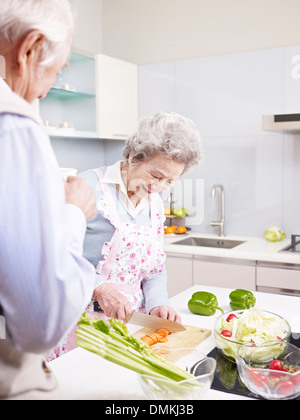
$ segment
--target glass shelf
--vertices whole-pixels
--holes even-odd
[[[87,61],[95,61],[95,57],[93,55],[89,56],[85,54],[87,53],[82,54],[77,52],[72,52],[69,59],[70,63],[73,63]]]
[[[74,129],[68,128],[44,127],[48,135],[52,138],[72,138],[98,140],[97,132],[83,131],[79,131]]]
[[[51,98],[59,100],[84,99],[82,98],[94,98],[97,96],[93,94],[84,93],[70,90],[55,88],[51,88],[47,96],[47,98]]]

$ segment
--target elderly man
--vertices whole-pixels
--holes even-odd
[[[73,16],[68,0],[1,0],[0,25],[0,50],[2,74],[0,78],[0,311],[1,319],[5,320],[6,330],[6,339],[0,339],[0,399],[54,399],[59,397],[56,381],[47,367],[42,355],[57,344],[74,325],[89,302],[96,286],[94,267],[81,256],[87,221],[95,215],[96,205],[93,193],[84,180],[72,177],[64,184],[48,138],[30,104],[36,99],[45,97],[68,58],[73,33]]]

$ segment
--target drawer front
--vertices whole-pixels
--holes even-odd
[[[194,285],[198,284],[235,289],[240,288],[255,291],[256,289],[256,285],[255,278],[256,280],[255,266],[240,265],[223,263],[208,261],[203,261],[196,259],[194,261]]]
[[[264,267],[257,267],[257,287],[262,286],[264,287],[275,288],[292,290],[296,290],[300,291],[300,270],[287,269]]]
[[[167,254],[166,261],[166,267],[168,279],[168,293],[170,298],[193,286],[193,257],[185,257],[181,255],[174,254],[170,255]]]

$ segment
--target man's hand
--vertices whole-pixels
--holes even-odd
[[[66,203],[75,205],[80,208],[83,212],[87,221],[94,217],[96,213],[96,201],[92,190],[84,179],[79,177],[75,177],[69,176],[65,185]]]
[[[106,316],[121,320],[121,321],[128,322],[133,311],[130,303],[128,299],[114,288],[113,286],[107,283],[103,283],[95,290],[93,296],[98,302],[101,308]]]
[[[150,311],[150,315],[162,318],[163,319],[167,319],[171,321],[174,321],[180,324],[182,324],[181,318],[180,315],[178,315],[174,309],[168,306],[160,306],[155,308]]]

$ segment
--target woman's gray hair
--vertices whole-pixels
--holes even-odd
[[[74,26],[74,17],[69,0],[1,0],[0,11],[0,46],[4,51],[25,38],[31,31],[38,30],[46,37],[42,48],[40,63],[41,67],[49,67],[58,59],[67,60],[69,52],[67,48],[70,42]]]
[[[153,157],[159,155],[185,164],[185,168],[184,173],[186,173],[199,164],[202,158],[201,141],[199,132],[192,120],[175,113],[168,113],[158,112],[152,117],[146,117],[140,120],[137,131],[127,139],[123,153],[123,157],[127,163],[131,155],[132,163],[136,163]]]

